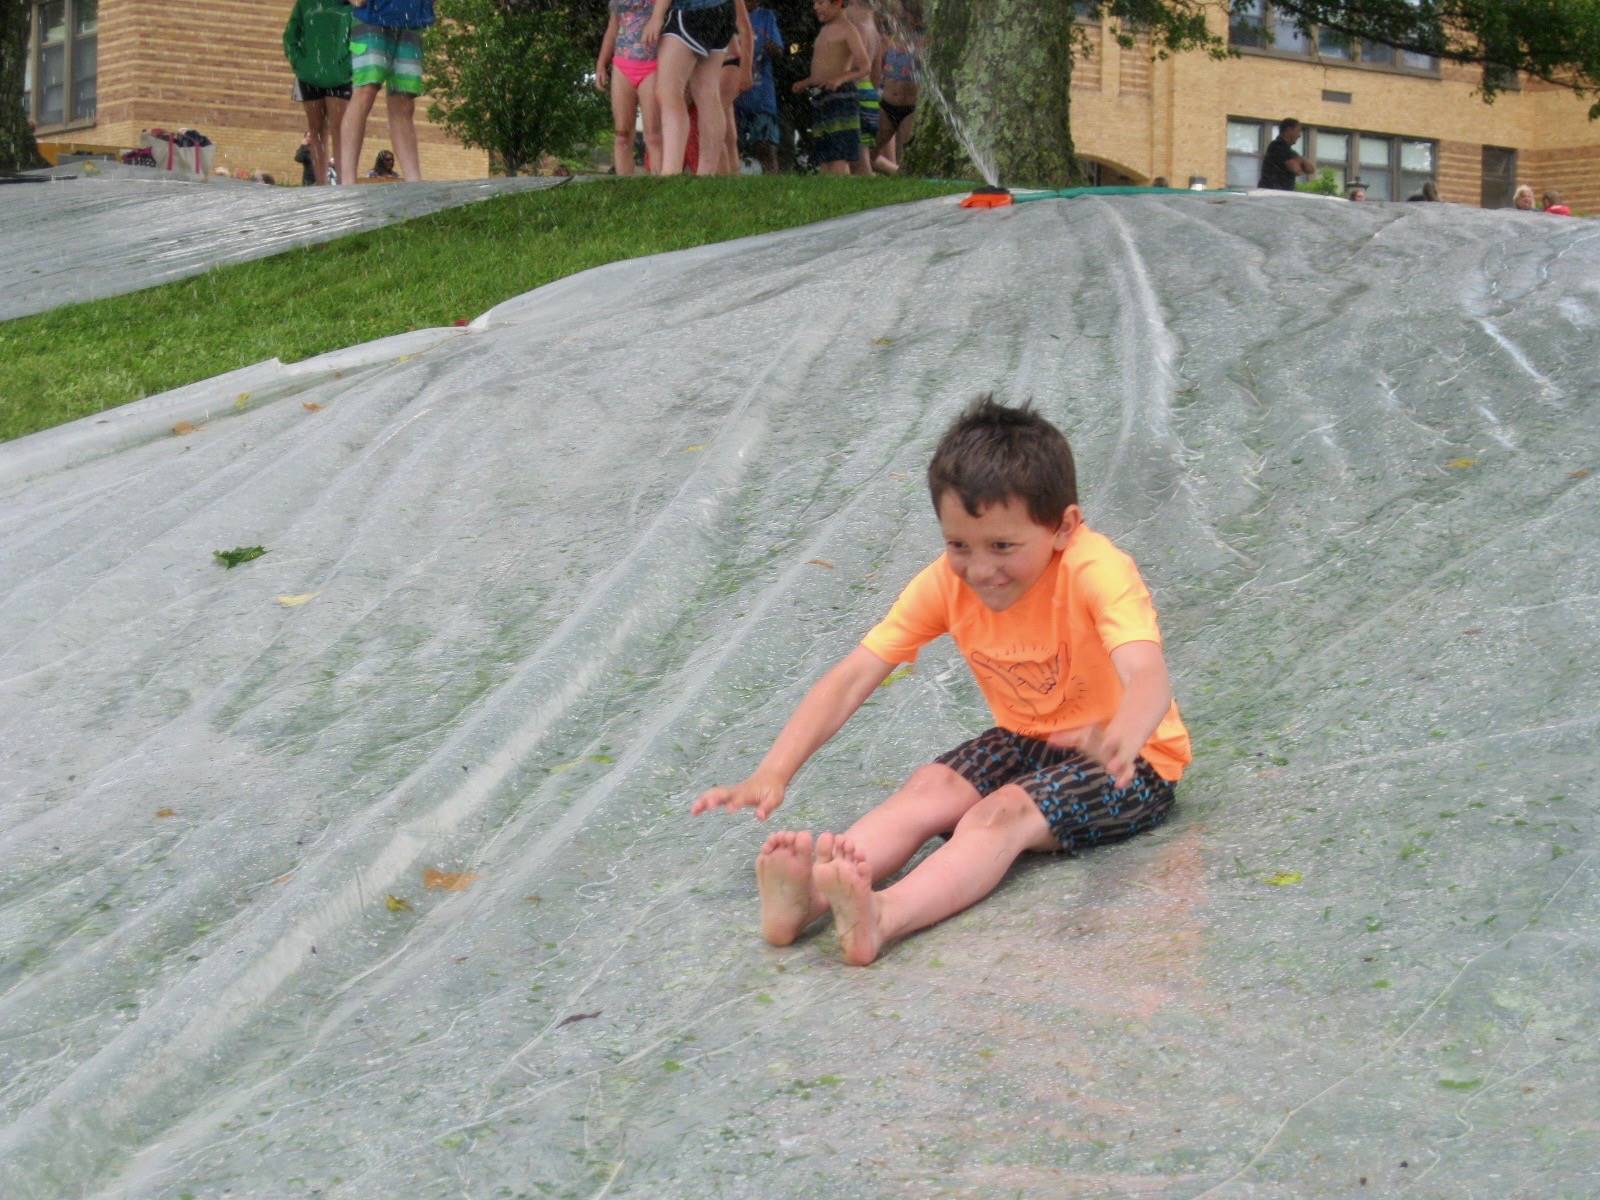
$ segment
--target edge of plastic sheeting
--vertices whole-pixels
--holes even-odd
[[[197,425],[259,409],[264,404],[298,394],[337,373],[392,362],[400,356],[420,353],[467,333],[464,328],[436,327],[408,332],[336,350],[290,364],[270,359],[92,414],[0,444],[0,488],[14,487],[44,474],[65,469],[143,443],[171,435],[174,425],[182,421]]]
[[[754,241],[770,246],[812,237],[816,231],[835,223],[855,220],[874,213],[888,213],[921,205],[955,207],[961,198],[953,194],[883,206],[789,228],[602,264],[544,284],[491,307],[468,324],[467,329],[479,331],[506,326],[548,322],[558,325],[562,318],[571,318],[574,310],[568,302],[572,289],[584,288],[586,300],[592,300],[596,287],[612,294],[632,294],[657,282],[659,272],[697,262],[713,263],[745,252]]]

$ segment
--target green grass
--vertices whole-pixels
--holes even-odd
[[[546,283],[609,262],[785,229],[863,210],[967,190],[966,185],[905,179],[751,178],[606,181],[505,196],[133,293],[0,323],[0,440],[10,439],[269,358],[292,361],[412,329],[451,324]]]

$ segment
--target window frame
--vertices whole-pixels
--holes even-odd
[[[1335,164],[1322,162],[1318,144],[1323,135],[1346,138],[1344,160],[1336,169],[1342,173],[1341,190],[1346,192],[1354,181],[1369,189],[1374,183],[1363,175],[1360,160],[1362,138],[1380,140],[1388,144],[1388,164],[1381,169],[1387,175],[1388,201],[1403,201],[1408,197],[1404,193],[1424,179],[1430,179],[1438,185],[1440,139],[1309,123],[1302,123],[1299,143],[1303,152],[1321,168]],[[1235,125],[1258,125],[1258,150],[1255,158],[1257,169],[1267,146],[1276,134],[1277,120],[1230,114],[1224,119],[1224,160],[1242,159],[1245,152],[1228,149],[1228,126]],[[1431,168],[1428,173],[1406,170],[1402,165],[1402,148],[1407,142],[1428,145]],[[1254,189],[1256,182],[1244,185]]]
[[[1386,46],[1393,56],[1389,62],[1368,62],[1360,58],[1362,47],[1371,40],[1349,37],[1349,55],[1324,55],[1320,42],[1322,30],[1315,26],[1305,37],[1306,50],[1284,49],[1274,45],[1278,15],[1270,0],[1261,0],[1260,20],[1257,27],[1263,44],[1258,46],[1235,41],[1236,22],[1230,13],[1228,40],[1231,50],[1241,55],[1252,55],[1286,61],[1311,62],[1327,67],[1344,68],[1402,75],[1416,78],[1437,80],[1442,78],[1441,60],[1434,56],[1431,67],[1421,67],[1404,63],[1403,57],[1408,51]],[[1343,40],[1347,35],[1334,34]]]
[[[32,122],[36,135],[48,135],[92,128],[98,123],[98,76],[99,0],[29,0],[29,32],[25,70],[26,98],[25,115]],[[42,119],[42,104],[44,73],[44,9],[54,2],[62,3],[64,38],[59,44],[62,55],[62,120],[48,122]],[[78,113],[77,85],[79,81],[77,46],[90,40],[94,41],[95,87],[93,96],[94,110],[87,115]],[[92,32],[78,33],[80,12],[91,4],[95,10],[95,24]]]

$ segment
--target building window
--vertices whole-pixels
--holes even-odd
[[[1309,35],[1300,29],[1290,14],[1278,12],[1267,0],[1240,0],[1231,7],[1229,37],[1232,46],[1254,49],[1266,53],[1309,58],[1335,63],[1356,63],[1368,66],[1438,74],[1439,61],[1436,57],[1405,51],[1319,26],[1313,28]]]
[[[98,0],[32,0],[31,7],[30,46],[24,69],[24,109],[39,129],[93,121],[96,111],[97,89],[97,34]]]
[[[1304,126],[1293,149],[1314,161],[1320,170],[1331,170],[1341,191],[1359,180],[1371,200],[1402,200],[1419,191],[1424,181],[1437,179],[1437,144],[1431,140]],[[1277,132],[1273,122],[1231,117],[1227,124],[1227,184],[1231,187],[1256,188],[1266,147]]]

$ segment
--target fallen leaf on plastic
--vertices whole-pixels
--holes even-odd
[[[597,1011],[586,1013],[576,1013],[568,1016],[556,1024],[558,1028],[581,1021],[598,1018],[601,1014],[603,1010],[595,1010]]]
[[[262,556],[267,552],[264,547],[258,546],[239,547],[229,550],[217,550],[213,552],[215,559],[229,569]]]
[[[683,451],[685,453],[694,453],[703,451],[705,448],[705,444],[694,444],[685,447]]]
[[[179,436],[184,436],[196,432],[199,427],[188,421],[179,421],[172,426],[172,433]]]
[[[242,410],[247,404],[250,399],[251,393],[245,392],[238,395],[234,403],[234,408]]]
[[[385,899],[385,903],[389,912],[401,912],[412,911],[412,907],[410,903],[403,898],[390,894],[386,894]]]
[[[905,665],[898,668],[889,674],[878,686],[880,688],[888,687],[911,674],[913,669],[908,665]]]
[[[403,363],[411,361],[415,356],[410,354],[406,354],[398,357],[395,361],[398,363]]]
[[[1266,882],[1273,886],[1282,886],[1298,884],[1303,881],[1303,873],[1296,871],[1286,871],[1277,873],[1267,877]]]
[[[478,877],[474,872],[445,872],[432,868],[426,868],[423,873],[423,885],[428,890],[466,891]]]
[[[321,593],[315,592],[293,595],[278,595],[275,602],[284,607],[295,607],[305,604]]]
[[[176,816],[175,810],[169,807],[164,807],[157,810],[155,814],[156,818],[168,818]]]
[[[819,558],[815,558],[807,561],[807,565],[816,565],[831,570],[836,569],[834,563],[828,560]]]
[[[1569,473],[1567,477],[1570,479],[1582,479],[1589,476],[1590,472],[1587,468],[1582,468]]]
[[[295,872],[291,871],[283,874],[271,881],[272,886],[281,885],[292,879]]]
[[[1478,460],[1470,457],[1459,457],[1446,462],[1446,468],[1454,470],[1460,470],[1472,468],[1478,464]]]
[[[321,403],[306,401],[302,403],[302,408],[306,411],[312,413],[322,411],[324,407]]]
[[[538,903],[542,901],[542,896],[535,894],[531,894],[523,897],[525,902]]]
[[[874,338],[872,342],[873,346],[885,347],[893,344],[893,339],[886,337]]]

